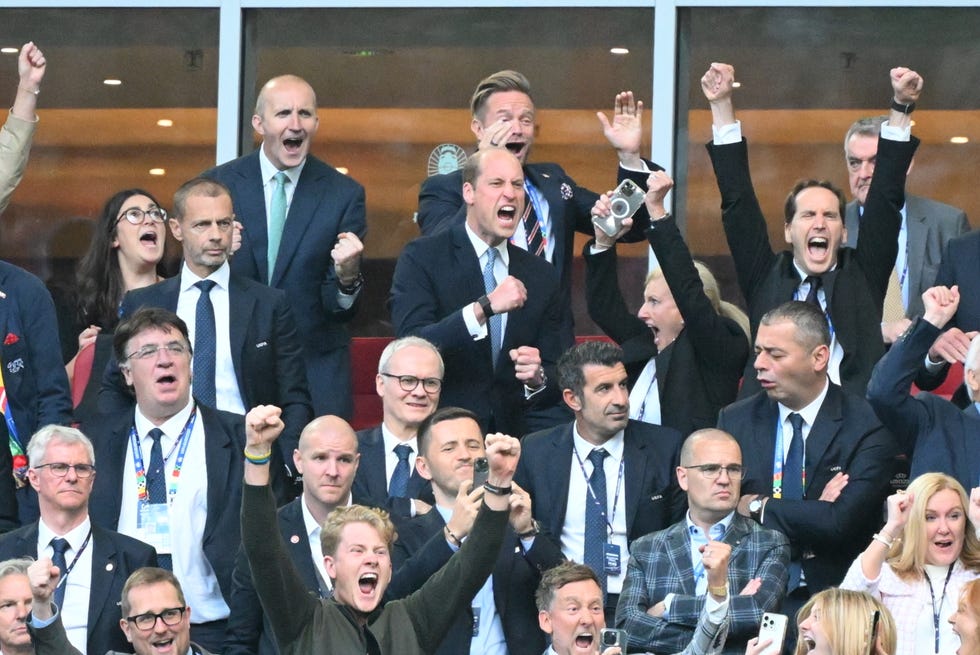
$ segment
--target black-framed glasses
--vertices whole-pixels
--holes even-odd
[[[440,391],[442,384],[442,380],[434,377],[424,378],[408,375],[397,375],[386,373],[381,373],[382,376],[397,379],[401,389],[407,392],[414,391],[421,382],[425,392],[430,393],[435,393]]]
[[[76,476],[80,479],[86,479],[94,475],[96,469],[94,465],[86,464],[71,464],[60,462],[40,464],[33,467],[35,470],[44,468],[48,468],[52,475],[61,478],[65,478],[70,468],[74,469]]]
[[[147,345],[134,352],[127,355],[127,359],[136,359],[145,360],[157,356],[161,350],[165,350],[174,356],[180,356],[188,351],[188,347],[184,344],[176,342],[160,345]]]
[[[165,609],[159,613],[155,613],[149,612],[133,616],[126,617],[126,621],[133,624],[139,629],[145,631],[152,630],[155,626],[158,618],[167,626],[174,626],[180,623],[187,606],[178,607]]]
[[[137,207],[126,209],[115,221],[115,225],[124,219],[134,225],[141,225],[147,216],[155,223],[162,223],[166,221],[167,217],[167,213],[165,209],[158,207],[154,207],[148,210],[144,210]]]
[[[706,479],[713,480],[720,478],[720,476],[723,469],[731,480],[740,480],[744,472],[744,466],[735,464],[723,466],[719,464],[701,464],[703,465],[683,466],[686,469],[697,469]]]

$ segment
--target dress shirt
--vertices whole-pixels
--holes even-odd
[[[304,492],[301,504],[303,520],[308,539],[312,561],[314,562],[323,590],[332,592],[333,588],[331,580],[326,572],[320,539],[322,528],[309,510]],[[340,506],[350,506],[352,502],[350,494],[348,494],[348,500]]]
[[[828,377],[836,384],[840,385],[840,368],[844,355],[843,349],[836,335],[833,325],[833,317],[828,314],[827,298],[825,289],[822,285],[817,291],[817,298],[821,308],[827,320],[831,335],[830,352],[830,358],[828,364]],[[794,295],[794,300],[805,301],[810,291],[810,283],[806,281],[807,274],[798,264],[794,258],[793,265],[799,275],[801,281]],[[836,268],[836,264],[827,270],[831,271]]]
[[[394,450],[395,447],[403,443],[411,447],[412,451],[408,456],[409,478],[415,470],[415,464],[418,453],[418,441],[416,435],[405,441],[401,441],[382,423],[381,427],[383,439],[385,456],[385,466],[386,488],[390,485],[391,478],[399,460],[398,456]]]
[[[473,337],[474,341],[486,338],[488,334],[488,320],[481,325],[477,320],[473,303],[469,303],[462,310],[462,316],[469,333]],[[499,251],[494,267],[494,277],[498,285],[508,275],[509,259],[509,254],[506,240],[494,247]],[[465,227],[466,233],[472,244],[479,261],[480,271],[485,267],[488,259],[487,252],[491,247],[487,243],[480,239],[467,223]],[[507,312],[498,313],[501,319],[501,329],[506,335]]]
[[[532,204],[546,244],[544,254],[546,260],[550,263],[554,263],[554,255],[555,247],[549,202],[542,192],[525,178],[526,202]],[[510,238],[510,242],[523,250],[528,251],[527,238],[523,220],[518,220],[514,235]]]
[[[79,557],[79,550],[92,530],[90,520],[87,516],[83,522],[64,535],[54,533],[41,518],[39,522],[37,552],[39,557],[53,557],[53,550],[50,544],[51,540],[57,537],[65,538],[70,545],[65,554],[66,563],[71,568],[70,573],[63,583],[65,587],[64,606],[62,610],[63,623],[69,640],[75,648],[84,653],[87,648],[87,626],[92,574],[92,554],[94,547],[91,538]],[[77,555],[79,560],[73,561]]]
[[[783,461],[788,456],[793,434],[793,428],[789,418],[790,413],[797,413],[802,417],[804,422],[802,428],[804,461],[805,463],[806,440],[815,421],[829,388],[829,384],[825,381],[823,389],[811,403],[799,410],[793,410],[778,402],[779,420],[779,426],[782,432]]]
[[[229,292],[230,268],[227,260],[220,268],[206,278],[216,282],[209,294],[214,311],[216,346],[215,388],[217,409],[244,415],[246,411],[239,387],[231,351],[230,332],[230,307]],[[187,324],[191,344],[196,347],[196,306],[202,291],[194,285],[205,278],[201,278],[191,271],[185,263],[182,268],[180,280],[181,284],[176,312]]]
[[[207,496],[208,478],[205,448],[205,435],[202,417],[199,412],[196,417],[177,484],[177,491],[169,507],[170,527],[174,574],[181,582],[188,606],[193,608],[193,623],[202,623],[228,618],[229,609],[223,598],[216,576],[203,551],[203,538],[208,512]],[[122,499],[118,528],[120,533],[145,541],[138,526],[138,493],[133,458],[133,450],[131,440],[127,447],[126,465],[129,471],[123,477]],[[161,439],[161,447],[166,458],[165,469],[168,494],[179,447],[169,454],[195,406],[192,399],[185,407],[159,427],[165,433]],[[147,434],[155,425],[143,415],[138,405],[135,414],[136,431],[139,436],[144,465],[148,465],[153,440]]]
[[[606,593],[619,594],[625,579],[628,556],[626,509],[625,497],[627,485],[625,467],[621,484],[617,485],[624,452],[624,432],[620,431],[601,446],[595,446],[580,436],[576,422],[573,426],[573,446],[578,457],[573,452],[569,481],[569,495],[561,537],[561,548],[566,557],[577,562],[584,562],[585,546],[585,506],[590,500],[587,482],[592,473],[593,465],[588,456],[593,449],[601,447],[608,453],[603,462],[606,481],[607,499],[607,521],[612,518],[613,535],[608,540],[620,547],[620,575],[607,575]],[[618,485],[620,487],[615,506],[613,505]],[[586,471],[583,477],[582,465]]]
[[[634,385],[629,397],[630,409],[630,418],[652,424],[660,425],[662,417],[655,358],[651,357],[643,368]]]

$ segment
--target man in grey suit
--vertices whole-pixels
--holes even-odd
[[[882,336],[885,343],[893,343],[910,324],[910,320],[924,311],[921,299],[922,293],[934,283],[946,244],[949,240],[969,231],[970,227],[965,213],[961,209],[922,197],[906,194],[895,267],[885,300],[882,328]],[[862,214],[875,166],[880,128],[887,116],[861,118],[850,126],[844,141],[844,150],[851,193],[854,199],[846,206],[845,223],[847,234],[846,245],[856,247]],[[914,109],[914,103],[908,106],[908,113]]]

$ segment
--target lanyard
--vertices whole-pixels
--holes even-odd
[[[71,563],[61,575],[61,578],[56,586],[57,587],[61,587],[62,585],[66,585],[66,581],[68,576],[72,571],[79,559],[81,557],[88,545],[91,537],[92,531],[90,529],[80,548],[76,553]]]
[[[783,446],[783,434],[784,422],[777,416],[777,427],[774,452],[772,499],[782,499],[783,473],[785,454]],[[805,494],[806,486],[806,439],[803,440],[802,467],[802,488]]]
[[[933,588],[932,579],[926,574],[928,588],[930,592],[933,616],[934,630],[934,639],[935,653],[938,655],[939,651],[940,633],[940,614],[946,594],[947,586],[952,574],[955,563],[950,563],[943,587],[943,591],[939,601],[939,605],[937,608]]]
[[[835,331],[830,312],[829,303],[827,300],[826,290],[824,287],[824,303],[821,304],[822,311],[827,322],[832,344],[835,337]],[[801,285],[796,291],[793,298],[798,301],[805,301],[806,295],[802,291]],[[819,289],[817,299],[819,304]]]
[[[574,452],[587,486],[588,491],[591,496],[594,503],[602,506],[602,513],[606,520],[607,525],[610,537],[614,533],[613,524],[618,504],[624,472],[624,461],[621,457],[619,468],[613,503],[612,514],[607,513],[608,498],[600,502],[593,489],[588,475],[585,470],[584,463],[576,449],[573,445],[573,452]]]
[[[196,420],[196,406],[188,418],[179,436],[164,459],[164,466],[179,445],[180,447],[172,473],[167,495],[168,505],[172,505],[177,491],[177,484],[185,455],[190,439],[190,435]],[[140,442],[135,425],[131,429],[130,438],[133,455],[139,501],[144,504],[149,502],[147,490],[146,475]]]

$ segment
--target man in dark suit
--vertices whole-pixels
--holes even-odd
[[[883,300],[896,257],[906,173],[918,141],[909,135],[911,113],[923,83],[916,72],[899,67],[890,72],[895,101],[879,142],[874,178],[867,197],[861,240],[856,249],[841,248],[847,237],[843,221],[845,202],[842,192],[828,181],[801,180],[790,193],[785,206],[785,237],[792,250],[774,253],[764,217],[755,196],[749,172],[747,147],[732,104],[734,69],[731,65],[714,63],[702,78],[702,89],[712,108],[714,139],[708,147],[721,195],[724,228],[742,292],[748,304],[753,337],[763,313],[793,298],[819,304],[833,330],[828,372],[831,380],[849,391],[863,396],[872,368],[884,351],[880,325]],[[749,359],[739,397],[745,398],[759,390]]]
[[[898,239],[898,253],[885,301],[882,328],[884,343],[892,343],[904,332],[911,320],[923,313],[922,293],[934,283],[948,240],[969,232],[970,226],[964,210],[923,197],[906,194],[902,214],[902,224]],[[856,248],[863,211],[875,166],[881,124],[888,118],[885,116],[861,118],[850,126],[844,140],[844,151],[852,200],[846,207],[845,222],[847,233],[846,245]]]
[[[194,373],[208,372],[207,379],[195,374],[194,396],[202,403],[217,409],[244,415],[248,408],[261,404],[273,404],[282,408],[286,427],[280,443],[283,460],[290,465],[300,432],[313,417],[300,340],[285,293],[231,272],[228,263],[234,217],[230,193],[221,183],[205,178],[195,178],[182,185],[174,195],[174,217],[170,219],[170,227],[183,248],[184,263],[179,275],[154,285],[130,292],[124,297],[121,312],[125,318],[141,307],[159,307],[175,312],[191,329],[191,342],[195,346]],[[110,385],[101,392],[100,403],[105,411],[128,410],[132,405],[132,396],[124,387],[117,362],[111,361],[108,369]],[[212,334],[208,339],[212,345],[210,362],[199,361],[203,326],[202,302],[209,303]],[[210,282],[209,291],[202,293],[201,285]]]
[[[101,468],[93,489],[91,511],[93,523],[140,539],[156,547],[162,568],[171,568],[186,585],[187,604],[194,608],[191,629],[193,640],[216,652],[224,639],[233,567],[240,543],[238,503],[241,499],[244,417],[219,411],[195,402],[190,393],[191,350],[185,323],[174,313],[158,308],[142,308],[118,325],[114,338],[114,351],[127,383],[135,389],[136,403],[134,411],[115,417],[91,436]],[[278,449],[272,459],[278,460]]]
[[[792,300],[764,314],[755,342],[756,354],[754,365],[763,391],[721,410],[717,427],[736,437],[743,453],[750,453],[743,476],[738,513],[786,535],[793,551],[784,612],[791,616],[812,594],[838,584],[880,520],[881,504],[887,494],[897,452],[895,441],[863,398],[847,393],[827,379],[827,364],[830,357],[830,334],[824,314],[812,304]]]
[[[565,403],[574,413],[575,421],[527,436],[515,481],[528,492],[543,533],[560,542],[565,557],[592,566],[604,584],[607,623],[611,625],[623,581],[630,544],[643,535],[665,528],[682,518],[685,502],[674,473],[679,461],[682,436],[673,429],[630,420],[627,376],[620,347],[605,342],[591,341],[572,347],[559,361],[559,381]]]
[[[40,510],[40,520],[0,537],[0,560],[17,557],[50,558],[58,565],[65,580],[59,589],[57,601],[70,642],[82,652],[103,653],[109,650],[128,651],[129,645],[119,626],[121,616],[117,601],[127,577],[138,568],[157,565],[156,553],[152,547],[137,540],[92,524],[89,515],[89,501],[96,474],[93,445],[80,431],[67,427],[45,426],[32,437],[28,447],[30,461],[29,482],[37,493]]]
[[[557,405],[558,391],[553,382],[553,366],[560,353],[561,301],[555,268],[506,241],[513,235],[525,202],[523,174],[518,159],[506,150],[496,148],[477,152],[468,159],[463,175],[463,192],[467,208],[466,222],[431,237],[422,237],[406,245],[398,259],[391,289],[391,317],[398,336],[418,335],[438,346],[445,362],[442,403],[471,410],[478,415],[483,429],[519,436],[534,428],[531,413],[545,414]]]
[[[332,510],[352,503],[351,487],[359,466],[358,440],[352,428],[338,416],[318,417],[304,428],[293,456],[295,466],[302,476],[303,494],[278,510],[277,516],[279,531],[296,570],[309,592],[321,598],[329,598],[333,587],[325,569],[321,547],[321,527]],[[279,650],[255,589],[250,568],[244,550],[239,550],[232,579],[232,590],[229,602],[230,613],[227,636],[221,650],[222,655],[278,655]]]
[[[354,316],[363,279],[360,271],[361,241],[366,233],[364,189],[360,184],[308,153],[318,126],[316,96],[311,86],[297,76],[287,75],[269,80],[259,93],[252,122],[255,131],[263,137],[262,146],[255,152],[203,173],[220,181],[230,188],[236,216],[243,226],[241,247],[231,262],[232,272],[285,291],[296,320],[304,347],[308,380],[315,415],[335,414],[349,419],[351,411],[349,336],[344,324]]]
[[[676,474],[681,488],[686,492],[689,510],[686,518],[666,529],[640,538],[632,544],[626,578],[617,611],[617,626],[626,630],[630,637],[630,648],[653,652],[674,653],[683,650],[695,635],[698,617],[705,610],[723,614],[719,599],[728,598],[728,634],[724,653],[743,653],[748,639],[758,634],[763,612],[777,610],[785,592],[790,550],[788,541],[782,533],[764,528],[736,512],[743,469],[741,449],[731,435],[716,429],[704,429],[694,433],[685,440]],[[706,574],[712,568],[704,563],[717,551],[729,553],[728,575],[723,584],[714,587]]]
[[[413,515],[412,505],[421,499],[426,505],[433,502],[431,484],[418,473],[415,462],[420,451],[416,436],[419,425],[437,409],[439,403],[445,366],[437,348],[425,339],[411,336],[395,340],[387,345],[380,356],[376,381],[377,394],[382,398],[383,420],[381,425],[357,432],[361,462],[354,480],[353,493],[357,503],[378,507],[385,507],[397,514]]]
[[[564,321],[568,340],[572,338],[571,292],[575,232],[592,236],[593,229],[591,210],[599,194],[579,186],[557,163],[527,163],[536,132],[535,109],[529,81],[520,71],[504,70],[489,76],[478,84],[471,99],[471,128],[478,141],[478,150],[505,148],[515,154],[522,164],[528,197],[524,215],[516,227],[514,242],[518,247],[543,257],[558,269],[565,312]],[[642,187],[649,173],[663,168],[640,157],[643,102],[635,102],[631,91],[617,94],[612,123],[600,111],[598,115],[608,141],[617,151],[620,162],[618,180],[630,179]],[[465,222],[466,206],[462,194],[462,173],[456,172],[431,176],[421,185],[417,221],[423,235],[434,234]],[[642,206],[634,220],[634,228],[622,239],[629,242],[642,241],[647,213]],[[563,344],[563,349],[571,346],[570,342]]]
[[[868,400],[882,421],[897,437],[911,457],[911,474],[913,478],[925,472],[938,471],[953,476],[967,489],[974,487],[980,479],[980,414],[975,403],[980,396],[980,340],[975,339],[965,359],[965,385],[971,403],[963,411],[951,402],[928,393],[913,398],[909,391],[911,383],[924,357],[946,323],[955,315],[962,296],[956,286],[930,288],[923,296],[925,314],[913,322],[911,327],[892,347],[876,367],[868,389]]]
[[[474,414],[461,408],[442,407],[419,426],[419,456],[416,466],[425,478],[431,480],[435,501],[433,510],[410,519],[395,517],[398,536],[392,555],[395,573],[387,592],[389,598],[404,597],[416,590],[445,564],[469,534],[484,494],[483,487],[473,488],[474,462],[485,455],[484,436]],[[535,618],[534,596],[542,571],[559,564],[564,558],[557,545],[545,536],[539,537],[527,493],[515,485],[511,498],[510,520],[493,572],[468,606],[447,609],[454,614],[453,626],[435,653],[442,655],[475,652],[488,655],[538,655],[546,645]]]

